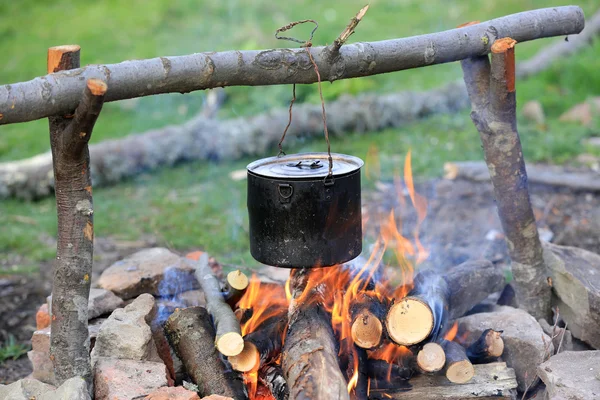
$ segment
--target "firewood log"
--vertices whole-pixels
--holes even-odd
[[[325,399],[332,400],[349,399],[345,380],[339,367],[338,363],[336,342],[329,317],[317,301],[309,301],[299,302],[299,298],[305,290],[309,274],[314,270],[292,270],[290,278],[290,290],[293,296],[293,300],[290,305],[290,311],[288,329],[282,353],[282,367],[289,388],[291,400],[304,399]],[[307,293],[307,297],[319,296],[318,291]]]
[[[450,382],[463,384],[471,380],[475,373],[473,365],[468,358],[464,347],[459,344],[458,343],[446,340],[442,340],[441,345],[444,350],[446,358],[446,362],[444,370],[446,376]]]
[[[381,381],[387,380],[391,382],[399,380],[409,380],[414,375],[415,371],[411,363],[407,363],[408,365],[393,363],[389,363],[385,360],[373,359],[368,359],[367,364],[367,373],[369,378]]]
[[[358,346],[365,349],[371,349],[380,345],[384,332],[383,325],[381,321],[385,319],[386,311],[386,306],[382,299],[379,299],[375,293],[364,292],[360,292],[350,307],[351,321],[351,333],[354,343]]]
[[[168,340],[182,361],[187,372],[194,383],[198,386],[200,395],[205,396],[217,394],[237,400],[247,399],[248,395],[241,375],[237,372],[232,370],[221,357],[214,345],[215,333],[209,313],[202,307],[191,307],[175,311],[168,319],[165,325],[165,333]]]
[[[239,371],[246,372],[255,368],[258,364],[264,365],[278,357],[281,352],[284,332],[287,324],[287,319],[285,314],[285,310],[282,312],[268,319],[258,326],[256,330],[248,334],[244,338],[244,349],[239,355],[228,358],[233,368]]]
[[[349,392],[351,400],[366,400],[368,397],[368,356],[366,350],[356,345],[351,338],[347,337],[340,341],[339,363],[341,370],[349,384]],[[350,385],[352,379],[356,379],[351,388]]]
[[[268,364],[263,366],[259,369],[258,376],[260,380],[270,391],[275,400],[288,400],[289,396],[289,390],[282,370],[279,365],[274,365]]]
[[[433,341],[437,340],[445,325],[448,318],[449,291],[447,282],[435,272],[429,270],[421,272],[415,276],[413,288],[406,297],[391,306],[386,317],[386,325],[389,336],[397,344],[409,346],[419,343],[428,338]]]
[[[207,309],[213,319],[216,330],[216,336],[215,343],[219,351],[226,356],[234,356],[240,354],[244,347],[244,343],[239,322],[231,308],[225,301],[220,286],[219,282],[213,274],[208,262],[208,253],[203,253],[197,262],[195,273],[196,278],[200,284],[205,295]]]
[[[232,271],[227,275],[225,284],[223,288],[223,293],[226,302],[231,308],[235,310],[237,304],[244,295],[249,284],[249,279],[244,273],[239,270],[234,270],[236,271]]]
[[[417,357],[417,364],[421,372],[426,373],[434,373],[440,371],[444,367],[446,360],[446,356],[442,346],[437,343],[433,342],[429,342],[424,345],[422,349],[418,352]]]
[[[501,356],[504,350],[504,342],[501,336],[502,331],[496,331],[492,329],[486,329],[477,340],[466,349],[466,353],[471,363],[476,364],[487,363],[495,361],[499,357]]]

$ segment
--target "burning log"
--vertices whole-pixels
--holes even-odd
[[[203,253],[197,263],[195,274],[196,278],[200,284],[205,295],[207,309],[213,319],[216,330],[216,337],[215,342],[218,350],[225,356],[234,356],[240,354],[244,348],[244,343],[239,322],[231,308],[225,301],[221,291],[219,282],[213,274],[208,262],[208,253]]]
[[[366,349],[371,349],[380,345],[383,337],[383,325],[381,321],[385,319],[387,309],[384,303],[375,293],[371,294],[366,292],[360,292],[357,296],[350,308],[351,320],[351,331],[352,339],[357,346]]]
[[[279,365],[266,365],[261,367],[258,373],[259,380],[269,389],[273,397],[277,400],[288,400],[289,396],[289,389],[281,368]]]
[[[223,289],[223,294],[225,298],[226,303],[234,310],[236,305],[244,295],[249,284],[249,280],[247,276],[242,272],[240,270],[236,270],[229,273],[226,278],[226,282]]]
[[[420,343],[429,337],[432,341],[436,341],[445,326],[448,316],[449,291],[447,282],[440,276],[432,271],[422,271],[415,277],[413,290],[403,299],[391,306],[386,318],[386,325],[388,333],[391,339],[398,344],[408,346]]]
[[[446,356],[444,350],[440,344],[431,342],[424,345],[422,349],[418,352],[417,357],[417,365],[422,373],[434,373],[440,371],[444,367],[446,360]]]
[[[170,343],[183,363],[187,372],[198,387],[201,396],[207,396],[211,394],[217,394],[235,399],[247,399],[246,387],[240,374],[230,369],[222,360],[214,345],[215,333],[209,313],[202,307],[192,307],[175,311],[168,319],[165,325],[165,333]]]
[[[341,340],[340,345],[339,358],[339,362],[342,372],[345,376],[348,383],[348,390],[351,399],[359,400],[368,398],[368,356],[366,350],[355,345],[351,338],[348,337]]]
[[[410,365],[406,366],[394,363],[389,363],[385,360],[373,359],[367,359],[367,373],[369,378],[380,381],[387,380],[391,382],[399,380],[407,380],[411,378],[415,371]]]
[[[312,300],[320,294],[307,286],[309,274],[318,269],[305,270],[292,270],[290,276],[290,289],[294,300],[290,305],[289,325],[282,353],[282,368],[288,384],[291,400],[308,398],[315,399],[349,399],[346,384],[338,364],[336,342],[329,318],[320,305]],[[313,298],[308,301],[298,301],[305,290],[310,290]]]
[[[264,365],[277,358],[281,351],[283,343],[283,334],[287,324],[287,320],[284,315],[280,314],[270,318],[258,327],[255,331],[248,334],[244,337],[244,349],[239,355],[228,358],[233,368],[239,371],[246,372],[255,368],[258,364]]]
[[[446,376],[450,382],[462,384],[471,380],[475,373],[473,366],[469,359],[463,346],[455,342],[446,340],[442,340],[441,345],[445,353],[446,358],[445,371]]]
[[[501,356],[504,350],[504,342],[501,336],[502,331],[496,331],[492,329],[486,329],[479,338],[478,340],[473,343],[466,349],[466,353],[471,363],[476,364],[487,363],[495,361],[499,357]]]

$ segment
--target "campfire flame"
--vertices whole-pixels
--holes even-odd
[[[347,355],[352,367],[348,374],[348,392],[351,393],[356,387],[359,380],[359,356],[351,335],[351,306],[359,293],[365,292],[384,302],[403,299],[413,287],[413,277],[417,266],[428,258],[429,254],[419,239],[419,230],[426,217],[427,200],[415,191],[412,175],[411,156],[409,151],[404,164],[404,186],[417,215],[417,222],[411,234],[412,240],[402,234],[402,224],[393,210],[383,217],[379,224],[377,236],[372,245],[372,250],[365,262],[351,262],[343,266],[312,269],[305,288],[301,294],[294,299],[288,279],[283,290],[274,288],[260,283],[259,279],[253,275],[248,290],[240,302],[239,308],[252,308],[252,317],[242,325],[242,334],[246,335],[254,331],[266,320],[276,315],[282,308],[303,306],[317,303],[331,315],[331,323],[335,334],[340,344],[339,355]],[[390,342],[373,351],[368,351],[368,358],[384,360],[389,364],[388,377],[390,381],[393,364],[401,365],[414,354],[407,348]],[[248,386],[250,399],[262,398],[257,391],[257,370],[244,374]],[[393,268],[384,260],[390,252],[394,256]],[[373,224],[377,218],[365,214],[362,220]],[[401,205],[407,203],[401,190],[397,197]],[[369,157],[377,158],[376,149],[369,149]],[[388,276],[385,280],[378,276],[383,273],[382,268],[387,269],[383,275]],[[379,164],[370,174],[378,175]],[[366,382],[370,389],[371,381]],[[447,335],[452,334],[454,328]]]
[[[444,336],[444,339],[449,341],[453,341],[455,338],[457,334],[458,330],[458,323],[456,322],[455,321],[453,325]]]

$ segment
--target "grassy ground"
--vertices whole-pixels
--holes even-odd
[[[293,20],[313,18],[321,23],[313,43],[325,44],[337,36],[352,15],[363,5],[364,0],[326,2],[299,0],[277,4],[271,1],[248,2],[233,0],[217,2],[143,0],[89,2],[81,0],[46,2],[23,0],[17,2],[0,2],[0,53],[5,56],[0,62],[0,84],[26,80],[45,72],[45,53],[48,46],[78,42],[82,47],[82,63],[113,63],[126,59],[185,54],[209,50],[250,49],[291,46],[272,37],[275,29]],[[231,171],[244,168],[249,159],[230,164],[193,163],[139,177],[115,187],[98,189],[94,191],[96,235],[132,240],[142,234],[155,234],[163,243],[178,249],[204,247],[226,262],[243,263],[252,262],[248,252],[245,201],[245,182],[233,182],[228,175]],[[591,95],[597,95],[600,84],[600,41],[578,55],[559,62],[541,75],[517,83],[519,105],[532,98],[541,101],[548,116],[548,125],[543,129],[522,121],[520,127],[527,160],[563,162],[588,149],[581,147],[581,139],[599,133],[598,125],[588,128],[558,122],[558,115]],[[375,179],[388,179],[401,164],[404,154],[411,147],[415,173],[419,175],[440,175],[444,160],[482,159],[479,140],[466,111],[458,115],[434,117],[402,128],[366,135],[350,134],[333,142],[333,150],[366,158],[369,149],[378,149],[382,174],[366,181],[367,188]],[[375,1],[351,41],[371,41],[443,30],[474,19],[484,20],[530,9],[564,4],[556,0],[509,0],[494,2],[434,0],[428,1]],[[204,93],[165,95],[106,105],[91,142],[118,137],[156,127],[185,121],[202,107]],[[24,254],[31,263],[52,257],[55,251],[46,238],[56,236],[56,217],[54,199],[33,203],[0,201],[0,254],[7,252]],[[343,93],[384,92],[408,89],[421,90],[436,87],[461,77],[460,66],[455,63],[325,85],[326,99],[332,99]],[[46,120],[0,127],[0,162],[30,156],[49,150]],[[290,96],[290,87],[267,87],[263,88],[228,88],[229,101],[221,112],[220,118],[257,113],[276,106],[285,106]],[[518,45],[517,59],[525,59],[551,40],[541,40]],[[307,101],[317,101],[316,86],[302,86],[298,96]],[[323,150],[323,141],[315,141],[296,147],[296,151]],[[595,10],[595,0],[578,1],[588,16]],[[15,270],[28,270],[28,265],[18,265]]]

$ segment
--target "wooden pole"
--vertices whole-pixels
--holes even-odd
[[[92,374],[89,355],[90,347],[88,331],[88,301],[92,270],[93,248],[93,205],[88,144],[95,123],[102,108],[107,86],[102,80],[88,79],[77,109],[66,115],[49,117],[50,138],[53,163],[58,222],[57,259],[54,274],[52,304],[51,343],[50,350],[58,385],[75,376],[84,377],[91,391],[92,383]],[[52,47],[48,51],[48,71],[55,72],[79,67],[80,47],[76,45]]]
[[[515,68],[514,47],[516,43],[512,38],[497,39],[492,46],[491,65],[487,55],[466,59],[461,62],[464,74],[464,78],[472,105],[471,117],[480,135],[486,161],[491,177],[499,215],[506,238],[510,255],[515,288],[519,305],[537,318],[549,318],[551,289],[547,282],[547,274],[542,254],[542,250],[528,190],[527,174],[516,121]]]
[[[175,57],[162,57],[145,60],[126,61],[118,64],[89,66],[69,73],[63,72],[36,78],[28,82],[0,86],[0,124],[23,122],[66,113],[77,105],[85,78],[102,78],[111,85],[105,100],[112,101],[164,93],[187,92],[225,86],[248,86],[315,83],[317,79],[305,48],[201,53]],[[581,32],[585,24],[583,11],[577,5],[534,10],[511,15],[465,27],[431,34],[374,42],[345,44],[340,48],[338,57],[333,57],[329,47],[315,47],[311,50],[322,79],[330,81],[367,76],[456,61],[490,52],[490,46],[495,40],[509,35],[520,42],[555,36],[562,36]]]

